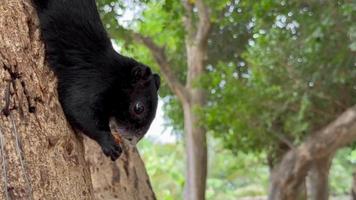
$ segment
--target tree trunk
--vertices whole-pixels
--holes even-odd
[[[356,139],[356,105],[355,107],[350,108],[342,114],[333,122],[320,131],[314,134],[296,149],[292,150],[284,157],[277,170],[274,171],[270,189],[269,200],[294,200],[297,195],[301,184],[305,178],[314,161],[320,160],[332,156],[340,148],[352,142]]]
[[[80,136],[76,136],[71,130],[64,117],[56,93],[56,79],[44,62],[44,47],[40,40],[37,17],[30,0],[1,0],[0,7],[0,105],[1,112],[0,117],[0,198],[5,200],[14,199],[66,199],[70,200],[93,199],[93,193],[89,170],[84,159],[84,150]]]
[[[306,178],[307,182],[307,188],[308,200],[328,200],[329,195],[328,184],[329,171],[331,166],[331,157],[326,157],[319,160],[313,161],[313,163],[310,169]]]
[[[184,107],[184,116],[186,139],[187,168],[186,177],[187,182],[185,187],[185,200],[201,200],[205,199],[206,178],[207,172],[207,150],[206,137],[205,130],[198,126],[198,120],[193,111],[194,105],[189,104],[185,103],[183,107]]]
[[[156,198],[151,186],[149,178],[146,172],[145,167],[136,149],[126,144],[123,148],[123,153],[117,161],[113,162],[102,154],[101,147],[92,140],[85,137],[85,152],[90,168],[94,191],[95,199],[100,200],[155,200]]]
[[[187,181],[185,195],[185,200],[201,200],[205,199],[205,194],[207,170],[207,153],[206,130],[199,123],[199,118],[194,109],[203,107],[205,103],[205,97],[203,89],[195,86],[194,84],[204,73],[204,63],[206,55],[206,44],[200,45],[192,38],[188,38],[186,41],[187,57],[188,71],[186,88],[188,92],[188,97],[182,101],[184,113],[184,125],[186,136],[187,169],[186,176]]]
[[[274,152],[270,152],[270,154],[267,158],[267,162],[269,166],[270,175],[269,179],[271,183],[273,179],[273,171],[278,170],[278,163],[280,163],[284,156],[289,152],[291,148],[295,148],[294,147],[287,144],[284,140],[280,140],[276,148],[274,148]],[[298,188],[298,192],[296,197],[295,198],[295,199],[300,200],[306,200],[307,198],[307,193],[306,184],[304,180],[303,181],[300,188]]]

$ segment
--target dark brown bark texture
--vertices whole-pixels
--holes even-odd
[[[273,173],[269,197],[270,200],[295,200],[300,186],[314,162],[330,157],[340,148],[352,142],[356,139],[356,106],[353,106],[340,115],[337,119],[318,132],[309,137],[303,144],[286,154],[280,164]]]
[[[93,193],[89,169],[84,158],[84,149],[80,137],[73,134],[64,117],[56,93],[56,80],[53,74],[46,65],[44,59],[44,46],[40,39],[40,34],[37,17],[34,9],[30,0],[1,0],[0,5],[0,107],[1,111],[0,118],[0,199],[43,199],[47,200],[56,199],[74,200],[93,199]]]

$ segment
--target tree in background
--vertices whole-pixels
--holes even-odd
[[[198,0],[194,2],[182,1],[185,12],[184,26],[185,30],[185,40],[187,68],[185,83],[180,82],[178,78],[174,73],[173,68],[170,62],[167,58],[165,48],[157,45],[151,37],[138,34],[134,34],[134,38],[146,46],[151,52],[170,88],[178,98],[183,107],[184,117],[184,127],[186,142],[186,149],[187,163],[186,178],[185,199],[194,200],[205,199],[206,178],[207,170],[207,155],[206,132],[203,127],[198,124],[199,118],[194,111],[194,108],[198,108],[204,106],[205,102],[205,90],[194,85],[195,81],[204,74],[204,64],[207,54],[207,46],[211,25],[210,12],[206,4],[202,0]],[[193,7],[197,8],[197,23],[194,18]]]
[[[291,150],[284,156],[281,162],[275,170],[272,175],[269,197],[270,200],[298,199],[298,195],[300,191],[301,185],[309,170],[314,170],[311,184],[310,197],[310,199],[329,199],[328,189],[329,161],[338,149],[347,145],[356,140],[356,105],[343,113],[333,122],[321,130],[315,133],[297,148]],[[317,167],[321,166],[321,169]]]
[[[311,135],[356,103],[355,86],[356,71],[354,66],[355,60],[355,29],[354,20],[355,4],[350,1],[324,2],[316,1],[305,2],[296,1],[259,1],[254,4],[254,16],[250,24],[253,28],[253,38],[249,42],[248,50],[243,54],[245,61],[241,67],[228,63],[223,63],[210,74],[207,83],[214,83],[210,89],[215,95],[209,95],[208,106],[204,113],[208,128],[218,136],[225,131],[224,139],[227,147],[249,152],[262,151],[268,151],[268,162],[271,168],[278,164],[285,153],[290,149],[296,148],[304,139],[306,135]],[[330,157],[324,157],[321,161],[314,160],[313,165],[319,169],[319,177],[311,188],[325,192],[316,191],[313,193],[324,195],[327,191],[326,187],[327,177],[330,164],[324,164]],[[231,112],[227,112],[221,105],[231,108]],[[243,74],[239,68],[245,68]],[[324,199],[323,195],[315,199]]]

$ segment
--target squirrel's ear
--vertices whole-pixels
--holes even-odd
[[[131,73],[133,78],[133,82],[136,82],[140,80],[144,80],[148,78],[152,73],[150,69],[151,68],[149,68],[145,66],[136,66],[132,69]]]
[[[160,87],[160,76],[157,74],[153,74],[154,82],[155,80],[155,85],[157,89],[157,91]]]

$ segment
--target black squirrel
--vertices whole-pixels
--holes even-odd
[[[118,158],[122,151],[120,144],[116,143],[108,125],[113,121],[121,134],[128,139],[143,137],[155,116],[158,99],[158,91],[160,84],[160,76],[151,72],[150,68],[132,59],[119,54],[114,49],[100,19],[95,0],[33,0],[40,20],[41,35],[45,44],[47,61],[58,78],[58,88],[59,99],[66,117],[72,127],[82,132],[97,142],[102,148],[104,154],[114,160]]]

